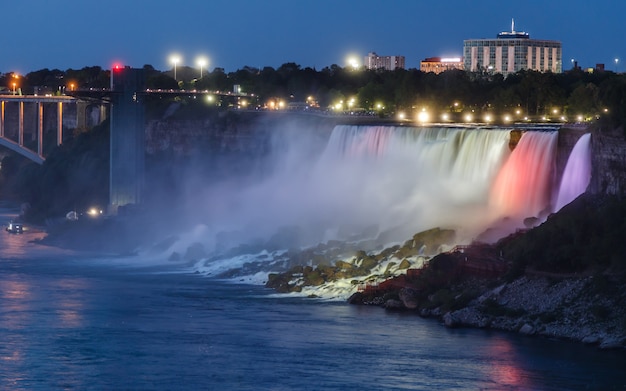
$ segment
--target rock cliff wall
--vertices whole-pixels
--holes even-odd
[[[626,141],[623,134],[619,131],[610,133],[597,131],[592,131],[592,176],[588,191],[593,194],[618,195],[626,195]]]

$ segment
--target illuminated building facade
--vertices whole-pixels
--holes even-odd
[[[505,76],[523,70],[532,70],[544,72],[562,73],[562,46],[560,41],[531,39],[527,32],[516,32],[514,28],[514,22],[512,22],[512,28],[510,32],[502,32],[494,39],[473,39],[464,41],[464,66],[466,71],[475,72],[500,73]]]
[[[366,56],[364,58],[364,64],[367,69],[382,69],[386,70],[405,69],[405,56],[378,56],[375,52],[371,52]]]
[[[460,70],[464,70],[464,63],[462,58],[452,58],[430,57],[420,62],[420,70],[426,73],[431,72],[437,74],[449,70],[456,69]]]

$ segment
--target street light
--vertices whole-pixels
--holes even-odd
[[[615,65],[615,70],[617,74],[618,71],[618,67],[619,59],[617,58],[614,59]]]
[[[202,79],[203,73],[203,67],[207,67],[206,66],[208,62],[206,58],[202,57],[201,57],[197,59],[197,65],[199,66],[200,70],[200,79]]]
[[[176,55],[174,55],[170,57],[170,61],[173,63],[174,67],[174,79],[177,80],[177,65],[180,61],[180,57]]]

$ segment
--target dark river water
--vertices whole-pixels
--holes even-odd
[[[171,266],[147,267],[144,259],[112,259],[76,254],[28,243],[43,234],[30,231],[20,236],[0,231],[0,390],[612,390],[626,389],[626,351],[600,351],[590,346],[483,330],[447,329],[435,321],[407,314],[391,313],[379,308],[352,306],[345,303],[277,296],[262,287],[231,284],[177,271]]]

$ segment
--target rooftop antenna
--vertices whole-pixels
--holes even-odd
[[[514,18],[512,18],[511,27],[511,32],[513,33],[515,32],[514,23]]]

